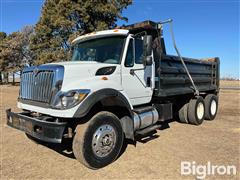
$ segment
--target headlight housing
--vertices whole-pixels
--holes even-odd
[[[73,107],[80,103],[89,93],[91,91],[88,89],[78,89],[76,90],[71,90],[67,92],[61,92],[61,91],[57,93],[51,104],[53,108],[62,109],[68,109]]]

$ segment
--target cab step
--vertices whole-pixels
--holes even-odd
[[[139,107],[132,110],[138,114],[140,114],[146,112],[154,110],[153,109],[153,107],[151,106],[147,106],[143,107]]]
[[[137,134],[135,135],[139,135],[143,136],[149,133],[150,132],[160,128],[162,125],[156,124],[157,125],[150,126],[141,130],[137,130],[135,133]]]

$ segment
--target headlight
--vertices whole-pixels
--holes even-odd
[[[77,105],[78,104],[89,94],[90,90],[86,89],[82,89],[78,90],[73,90],[66,92],[61,92],[57,93],[57,94],[54,99],[52,103],[52,107],[55,108],[62,109],[66,109],[71,108]]]

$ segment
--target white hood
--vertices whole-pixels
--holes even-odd
[[[51,63],[48,65],[60,65],[64,66],[64,76],[63,83],[62,87],[65,89],[66,88],[71,88],[69,87],[70,85],[73,89],[73,86],[79,86],[84,85],[85,85],[85,87],[87,82],[89,86],[90,85],[89,82],[96,78],[96,74],[97,70],[103,67],[115,66],[119,67],[121,65],[116,64],[98,63],[100,62],[90,61],[65,61],[67,62]],[[112,74],[119,74],[119,79],[120,77],[120,73],[119,69],[121,68],[116,68],[115,72]],[[74,87],[77,88],[79,87]]]
[[[52,64],[60,65],[64,66],[64,76],[71,77],[77,77],[82,79],[84,78],[91,77],[95,76],[96,71],[100,68],[104,67],[113,66],[117,66],[117,64],[113,64],[101,63],[93,61],[65,61],[67,62],[51,63]]]

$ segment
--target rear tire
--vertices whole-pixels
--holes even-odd
[[[204,100],[205,104],[205,119],[208,120],[214,120],[216,116],[218,108],[218,98],[217,96],[213,94],[210,94],[206,96]]]
[[[189,103],[187,103],[185,104],[184,105],[178,112],[179,120],[181,123],[187,123],[188,125],[188,109]]]
[[[189,103],[188,110],[188,119],[189,123],[194,125],[198,125],[202,124],[202,123],[204,119],[205,111],[205,107],[204,100],[201,96],[197,96],[199,97],[196,97],[196,99],[191,99]]]
[[[73,140],[73,152],[77,160],[86,166],[92,169],[96,169],[101,168],[109,164],[115,160],[118,156],[121,150],[123,142],[124,136],[120,121],[117,116],[107,111],[103,111],[98,113],[91,118],[88,122],[82,125],[78,125],[76,129],[76,133]]]

